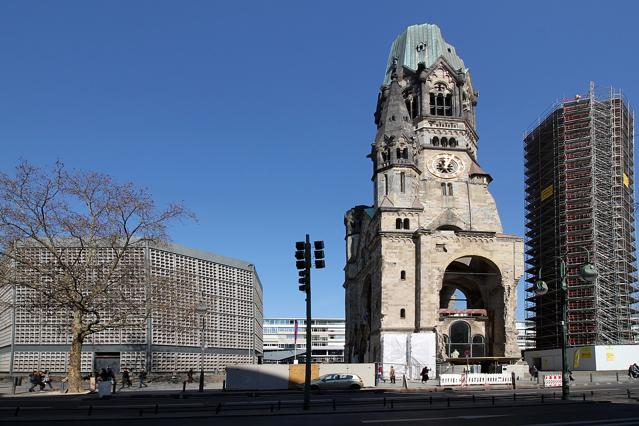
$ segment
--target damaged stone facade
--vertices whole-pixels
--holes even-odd
[[[523,272],[523,239],[517,236],[503,234],[495,201],[488,189],[491,178],[479,165],[477,157],[477,134],[475,130],[475,112],[478,94],[473,88],[470,74],[452,46],[445,42],[438,27],[430,24],[412,26],[398,36],[393,45],[383,86],[379,94],[375,119],[377,133],[369,154],[373,167],[374,202],[372,206],[360,205],[349,210],[345,216],[347,261],[345,266],[346,328],[345,358],[347,362],[384,362],[383,337],[385,333],[436,333],[436,356],[439,361],[454,358],[520,358],[515,321],[516,286]]]

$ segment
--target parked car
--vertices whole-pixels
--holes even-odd
[[[363,382],[359,376],[352,374],[326,374],[311,382],[310,385],[312,390],[346,389],[352,389],[356,390],[363,387]]]

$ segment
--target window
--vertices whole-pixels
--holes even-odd
[[[448,354],[449,353],[452,357],[455,352],[458,357],[471,357],[471,350],[470,325],[464,321],[455,321],[450,327],[450,341]]]
[[[400,190],[403,194],[405,191],[405,174],[403,171],[400,175]]]
[[[388,175],[385,174],[384,177],[385,195],[388,195],[389,189]]]
[[[406,317],[405,313],[405,309],[403,308],[401,309],[400,310],[400,318],[402,318],[402,319]]]
[[[453,185],[452,183],[448,183],[447,185],[448,189],[448,196],[453,196]]]
[[[455,138],[450,138],[449,141],[449,145],[452,149],[453,148],[458,146],[458,144]]]
[[[431,142],[432,146],[439,146],[439,138],[435,136],[435,137],[432,138]]]
[[[396,221],[396,229],[402,229],[402,220],[401,218],[397,218]]]
[[[447,147],[448,145],[448,139],[446,137],[442,137],[441,140],[441,146],[443,147]]]
[[[443,196],[447,196],[447,187],[446,183],[441,183],[442,194]]]
[[[451,183],[441,183],[441,188],[443,197],[444,196],[453,196],[453,184]]]
[[[405,218],[403,221],[403,225],[404,229],[410,229],[410,222],[408,218]]]
[[[402,153],[400,148],[397,148],[396,151],[396,157],[397,159],[401,159],[402,157]]]
[[[400,278],[401,280],[405,280],[406,278],[406,271],[402,270],[400,273]]]
[[[408,149],[406,148],[404,148],[402,152],[402,158],[407,160],[408,158]]]

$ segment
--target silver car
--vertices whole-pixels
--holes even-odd
[[[326,374],[311,382],[310,384],[312,390],[352,389],[356,390],[363,387],[363,382],[359,376],[352,374]]]

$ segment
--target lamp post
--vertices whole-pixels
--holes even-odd
[[[203,294],[200,302],[196,308],[196,312],[201,318],[201,330],[200,339],[201,351],[200,368],[199,387],[198,391],[203,393],[204,387],[204,362],[205,340],[205,316],[207,311],[207,307],[204,298],[204,294]]]
[[[561,322],[562,342],[561,346],[562,372],[562,400],[568,399],[570,391],[569,386],[568,361],[567,354],[568,339],[567,332],[567,279],[566,264],[562,257],[556,257],[560,262],[560,276],[561,288],[560,286],[561,296],[560,302],[561,308]],[[588,250],[583,247],[577,246],[587,252],[587,262],[581,265],[579,269],[579,277],[585,281],[590,282],[594,282],[598,275],[597,269],[590,261],[590,254]],[[541,267],[538,278],[534,284],[534,291],[537,295],[542,296],[548,292],[548,286],[541,278]]]

